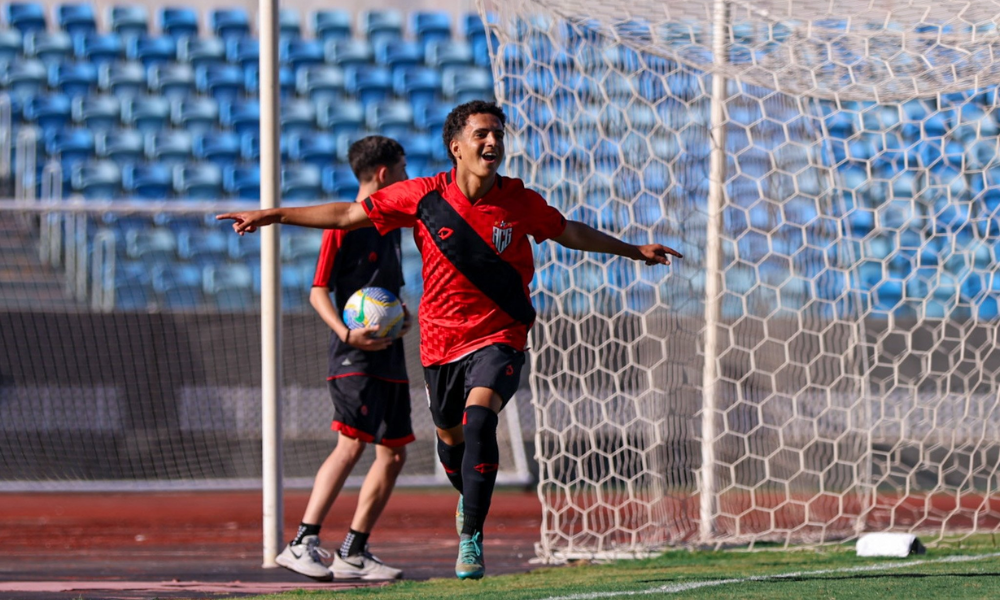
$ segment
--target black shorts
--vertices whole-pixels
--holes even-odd
[[[467,397],[474,387],[488,388],[499,394],[505,405],[516,392],[520,381],[520,373],[525,361],[525,353],[503,344],[494,344],[480,349],[452,363],[424,368],[424,372],[428,403],[434,423],[438,428],[447,429],[462,424]]]
[[[414,441],[411,419],[409,384],[389,381],[369,376],[347,376],[327,380],[335,411],[331,429],[349,437],[390,447],[399,447]]]

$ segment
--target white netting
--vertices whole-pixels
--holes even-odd
[[[821,543],[846,539],[868,529],[933,532],[928,541],[1000,527],[1000,509],[992,498],[1000,462],[1000,352],[994,349],[1000,292],[995,237],[1000,230],[999,114],[995,88],[1000,73],[993,58],[1000,7],[992,2],[881,3],[575,2],[519,0],[481,3],[491,33],[497,95],[510,118],[507,167],[567,214],[635,243],[664,242],[686,254],[667,270],[566,250],[554,244],[541,246],[534,299],[540,311],[531,346],[544,526],[538,552],[545,558],[646,553],[677,543]]]

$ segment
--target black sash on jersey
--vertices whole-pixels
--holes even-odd
[[[513,266],[499,257],[495,251],[451,205],[435,190],[420,199],[417,210],[417,217],[427,228],[431,238],[447,260],[476,287],[514,319],[530,327],[534,322],[536,314],[529,297],[525,293],[521,276]]]

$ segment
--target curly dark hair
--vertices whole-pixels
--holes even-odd
[[[348,161],[352,170],[359,182],[363,182],[372,177],[379,168],[383,166],[390,167],[395,166],[406,154],[400,143],[393,139],[378,135],[371,135],[356,141],[350,146],[348,153]]]
[[[490,114],[495,116],[500,120],[502,128],[506,123],[506,116],[502,109],[494,102],[479,100],[474,100],[455,107],[448,115],[445,121],[442,135],[444,144],[452,163],[456,165],[456,160],[450,149],[450,142],[458,136],[465,127],[470,116],[477,114]]]

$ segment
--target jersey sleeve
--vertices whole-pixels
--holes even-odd
[[[342,230],[324,230],[322,241],[315,272],[313,280],[313,287],[323,287],[330,288],[334,280],[333,273],[333,269],[338,251],[342,246],[344,238],[347,232]]]
[[[531,217],[532,229],[529,233],[538,244],[549,239],[557,237],[563,233],[566,227],[566,219],[559,210],[549,205],[542,196],[533,190],[525,189],[525,194],[527,198]]]
[[[363,201],[362,205],[366,213],[379,233],[383,235],[392,230],[416,225],[418,204],[431,187],[429,178],[417,178],[396,183],[376,192]]]

